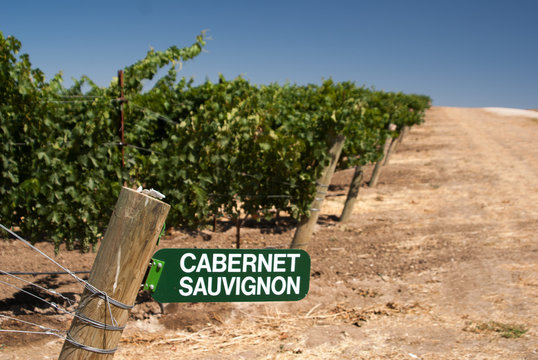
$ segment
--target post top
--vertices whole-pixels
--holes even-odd
[[[125,191],[142,196],[152,200],[152,201],[156,201],[163,204],[163,205],[170,206],[170,205],[161,200],[161,199],[165,197],[164,195],[157,191],[153,189],[150,189],[154,191],[152,193],[150,190],[146,190],[142,189],[142,191],[137,190],[139,189],[133,189],[125,186],[122,186],[122,192]],[[159,198],[155,195],[159,194],[163,197]],[[140,189],[141,187],[138,188]]]

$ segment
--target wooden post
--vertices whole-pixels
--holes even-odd
[[[410,127],[411,126],[405,125],[402,130],[402,134],[400,135],[402,135],[400,139],[400,142],[402,142],[404,137],[406,137],[410,129]]]
[[[383,152],[383,156],[376,162],[372,175],[368,184],[369,187],[375,187],[377,183],[379,177],[380,175],[382,165],[383,167],[384,160],[391,143],[391,137],[387,135],[386,143],[385,141]]]
[[[239,214],[237,219],[236,220],[236,249],[240,249],[240,243],[241,245],[240,238],[240,231],[242,223],[242,221]]]
[[[410,127],[406,125],[402,128],[400,135],[398,136],[396,145],[393,151],[397,151],[398,148],[402,142],[404,138],[408,132]]]
[[[311,237],[318,219],[320,210],[338,161],[345,141],[345,136],[340,135],[335,137],[329,150],[329,153],[331,157],[330,163],[324,168],[321,176],[317,184],[317,193],[315,198],[311,205],[310,209],[311,213],[309,217],[303,217],[300,221],[293,238],[290,248],[297,249],[306,249]]]
[[[154,198],[124,187],[121,191],[103,240],[92,268],[88,282],[96,288],[105,292],[110,298],[130,306],[134,303],[146,270],[155,249],[158,238],[164,225],[170,206]],[[128,319],[129,311],[112,304],[108,304],[100,297],[86,289],[82,295],[77,313],[90,319],[112,326],[110,312],[116,321],[118,327],[124,326]],[[74,318],[68,334],[75,341],[86,346],[103,349],[115,349],[120,340],[122,331],[105,330],[94,327],[78,318]],[[82,349],[66,341],[59,356],[60,360],[112,359],[113,354],[102,354]]]
[[[395,152],[396,152],[401,142],[401,140],[403,136],[403,128],[398,137],[393,140],[394,144],[394,145],[391,144],[392,147],[393,145],[393,149],[390,151]],[[386,164],[388,164],[388,161],[386,161]]]
[[[391,154],[395,151],[398,138],[392,138],[386,154],[384,159],[383,166],[385,166],[389,164]]]
[[[351,217],[353,210],[360,188],[360,184],[363,178],[363,172],[362,167],[356,165],[354,173],[348,192],[345,204],[341,215],[339,219],[340,222],[345,222]]]

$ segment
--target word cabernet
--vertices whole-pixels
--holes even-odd
[[[291,272],[295,272],[296,260],[302,255],[298,253],[260,253],[256,254],[250,253],[230,253],[226,254],[220,253],[213,253],[210,260],[210,256],[206,253],[202,253],[199,259],[192,252],[184,253],[180,260],[180,267],[183,272],[188,273],[194,272],[199,273],[204,271],[211,272],[233,272],[237,273],[241,272],[245,273],[249,271],[254,272],[286,272],[286,258],[291,259],[289,269]],[[197,265],[185,266],[189,260],[194,261]]]
[[[159,283],[152,295],[158,302],[213,302],[268,301],[293,301],[302,299],[307,294],[309,287],[310,258],[305,251],[294,249],[285,250],[269,249],[240,250],[230,249],[161,249],[152,257],[165,263]]]

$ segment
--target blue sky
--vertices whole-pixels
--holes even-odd
[[[215,81],[220,73],[229,79],[241,75],[253,83],[262,84],[273,82],[318,83],[324,78],[331,77],[337,81],[350,81],[378,89],[426,94],[434,98],[434,105],[479,107],[484,106],[498,106],[522,108],[538,108],[538,0],[461,0],[441,1],[436,0],[300,1],[232,1],[142,1],[138,0],[124,1],[56,1],[3,1],[0,13],[0,30],[5,36],[12,35],[22,41],[23,52],[28,53],[34,66],[43,70],[49,79],[62,69],[68,86],[71,78],[87,75],[100,85],[107,85],[120,69],[142,58],[150,47],[160,50],[172,45],[185,46],[190,44],[201,30],[207,29],[210,37],[205,52],[195,59],[184,64],[182,75],[195,78],[199,83],[207,78]]]

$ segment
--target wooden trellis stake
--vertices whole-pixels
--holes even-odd
[[[128,188],[124,187],[121,191],[106,232],[93,265],[88,282],[96,288],[105,292],[110,298],[130,306],[134,303],[150,260],[155,250],[158,238],[164,225],[170,206],[162,201]],[[82,295],[77,314],[109,326],[113,326],[110,313],[117,323],[116,327],[122,327],[127,323],[129,311],[121,308],[111,303],[107,304],[105,300],[86,289]],[[83,345],[100,349],[115,349],[120,341],[122,330],[106,330],[98,328],[79,318],[74,318],[68,334],[73,340]],[[66,341],[59,356],[60,360],[112,359],[114,354],[102,354],[83,349]]]

